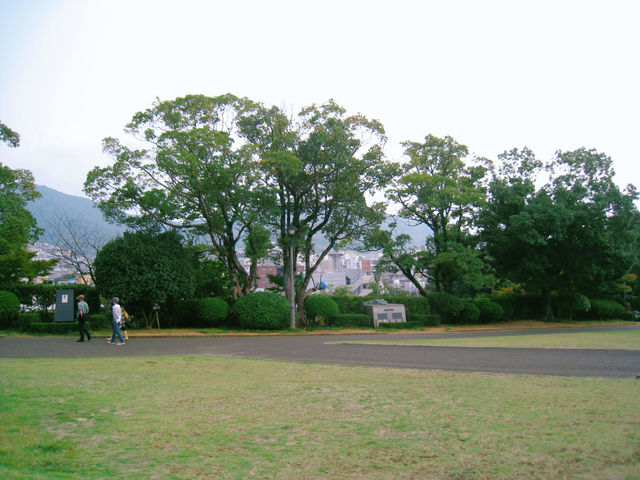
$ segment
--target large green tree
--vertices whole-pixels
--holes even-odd
[[[0,121],[0,142],[6,143],[11,147],[18,147],[20,142],[20,135],[14,131],[6,125]]]
[[[152,313],[154,304],[158,304],[162,310],[168,303],[192,297],[195,287],[195,282],[192,256],[183,245],[181,237],[174,231],[168,231],[157,235],[140,231],[138,232],[125,232],[122,237],[117,237],[106,244],[98,253],[94,262],[94,268],[97,288],[102,295],[108,298],[116,296],[132,311],[141,314],[148,319]]]
[[[312,275],[332,248],[363,238],[370,231],[378,227],[385,216],[384,204],[371,201],[370,196],[387,185],[395,171],[395,167],[384,159],[383,148],[386,139],[382,125],[361,115],[347,115],[346,110],[332,101],[323,104],[303,108],[297,118],[289,122],[283,114],[272,110],[265,113],[262,131],[256,131],[255,141],[262,159],[264,189],[269,192],[274,200],[272,207],[263,209],[266,223],[278,237],[286,272],[299,256],[304,263],[304,271],[296,284],[295,293],[298,316],[298,322],[304,323],[304,301],[312,289],[310,285]],[[292,238],[288,232],[291,226],[296,229]],[[293,258],[289,253],[293,242]]]
[[[85,191],[109,219],[137,228],[158,224],[174,229],[179,229],[199,244],[205,238],[210,252],[224,264],[229,273],[235,297],[246,294],[254,283],[255,267],[247,271],[240,261],[238,253],[243,240],[249,237],[252,242],[253,264],[260,259],[254,254],[266,251],[269,238],[252,231],[259,230],[256,211],[267,203],[259,187],[256,154],[244,131],[247,117],[252,117],[261,107],[254,102],[228,94],[215,97],[191,95],[170,101],[157,102],[149,109],[136,114],[126,128],[142,148],[128,147],[115,138],[104,139],[104,150],[113,156],[114,164],[104,168],[94,168],[87,177]]]
[[[619,280],[630,269],[639,254],[635,250],[639,233],[638,212],[633,202],[639,197],[633,185],[622,192],[613,181],[614,172],[610,158],[594,150],[580,149],[569,152],[558,152],[546,170],[549,180],[544,186],[536,187],[536,181],[543,173],[543,166],[527,148],[521,151],[515,149],[500,156],[502,165],[491,185],[489,202],[482,212],[479,223],[487,250],[499,272],[511,281],[522,284],[529,292],[541,294],[544,301],[545,318],[552,319],[551,293],[581,294],[593,297],[603,295],[608,283]]]
[[[27,250],[28,244],[35,241],[41,232],[37,225],[35,220],[27,208],[27,203],[34,200],[40,196],[35,187],[32,172],[22,169],[12,169],[0,163],[0,287],[9,287],[24,279],[31,280],[36,277],[47,273],[55,266],[56,261],[33,260],[36,254]],[[14,147],[19,145],[19,135],[0,122],[0,140]]]
[[[402,171],[388,191],[388,198],[400,206],[398,216],[417,224],[423,224],[431,230],[432,236],[425,240],[424,248],[417,249],[410,247],[411,239],[406,235],[394,236],[393,231],[381,231],[369,238],[369,245],[382,249],[385,263],[403,272],[418,289],[423,296],[427,293],[420,280],[426,277],[436,291],[463,293],[481,288],[484,283],[483,265],[471,234],[475,214],[484,202],[486,189],[483,182],[488,169],[484,159],[470,158],[468,148],[448,136],[443,138],[428,134],[423,143],[408,141],[403,143],[408,160],[402,165]]]

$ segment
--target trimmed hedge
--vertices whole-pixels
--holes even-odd
[[[459,315],[463,308],[463,301],[458,297],[448,293],[441,292],[439,293],[430,293],[427,298],[432,312],[437,313],[441,318],[442,322],[447,324],[452,323],[461,323],[457,321]]]
[[[625,309],[621,304],[610,300],[592,299],[591,302],[591,308],[588,317],[596,319],[621,319],[624,317]]]
[[[365,313],[364,303],[372,300],[376,298],[381,298],[389,303],[396,304],[401,304],[405,306],[405,311],[407,315],[412,314],[428,314],[432,312],[428,300],[423,297],[417,297],[395,296],[385,295],[381,297],[359,297],[351,295],[335,295],[329,297],[338,304],[339,312],[342,314],[354,313],[355,314],[361,314]]]
[[[334,300],[338,306],[340,314],[364,314],[364,304],[365,298],[351,295],[335,295],[329,297]]]
[[[542,304],[542,300],[540,295],[527,294],[521,293],[506,293],[502,294],[495,294],[488,298],[499,304],[503,308],[505,320],[527,320],[531,319],[542,318],[544,314]]]
[[[498,322],[503,319],[504,315],[504,310],[500,304],[491,300],[491,299],[484,297],[479,297],[474,299],[474,303],[479,309],[479,315],[478,320],[482,323],[491,323]]]
[[[441,317],[437,314],[413,314],[411,315],[407,315],[407,322],[420,322],[424,326],[439,326],[441,323]]]
[[[42,284],[18,284],[10,290],[18,297],[20,304],[28,309],[36,309],[40,314],[40,319],[45,321],[49,320],[53,320],[54,312],[47,307],[56,304],[56,291],[63,289],[72,289],[76,298],[81,294],[85,295],[85,301],[89,304],[90,313],[95,313],[100,312],[100,297],[95,287],[83,284],[68,284],[64,285]]]
[[[241,297],[235,302],[233,310],[240,327],[250,329],[273,330],[284,329],[289,328],[289,324],[290,302],[284,297],[276,293],[270,292],[252,292],[245,296]]]
[[[463,300],[463,307],[458,317],[458,321],[463,324],[473,324],[478,323],[480,312],[480,308],[471,300]]]
[[[328,318],[339,313],[339,308],[337,303],[331,298],[325,295],[310,295],[305,301],[304,307],[307,323],[319,323],[317,322],[325,323]]]
[[[329,317],[326,322],[326,325],[332,327],[347,327],[351,328],[356,327],[373,327],[373,320],[369,315],[362,313],[342,313]]]
[[[216,297],[207,297],[209,298],[204,298],[198,301],[197,310],[197,315],[199,326],[210,327],[218,326],[226,320],[229,312],[229,307],[223,299]]]
[[[20,303],[18,297],[13,293],[8,291],[0,290],[0,328],[9,328],[13,325],[17,318],[20,310]]]
[[[93,314],[89,314],[88,328],[90,332],[93,330],[101,330],[105,329],[108,330],[112,329],[113,320],[111,313],[97,313]],[[127,324],[127,328],[131,328],[128,320]]]
[[[28,329],[29,332],[38,333],[65,334],[79,331],[79,328],[77,322],[33,322],[29,324]]]
[[[419,328],[424,326],[423,321],[407,321],[405,322],[381,323],[378,326],[378,328],[395,329],[406,329]]]
[[[424,297],[410,297],[388,296],[386,295],[381,298],[391,304],[401,304],[405,306],[405,312],[407,316],[414,314],[428,314],[432,312],[428,299]]]
[[[28,312],[26,313],[20,313],[17,320],[16,325],[18,329],[25,332],[42,333],[62,334],[79,331],[78,322],[41,322],[39,312]],[[90,333],[95,330],[110,330],[112,327],[112,318],[110,314],[98,313],[90,315],[87,327]]]

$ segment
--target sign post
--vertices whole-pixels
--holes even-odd
[[[70,289],[65,290],[57,290],[56,295],[56,307],[54,317],[54,322],[74,322],[74,309],[75,305],[74,300],[74,290]]]

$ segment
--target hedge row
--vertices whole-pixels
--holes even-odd
[[[342,313],[329,317],[326,321],[326,326],[333,327],[344,327],[348,328],[361,327],[372,327],[373,323],[371,318],[369,315],[362,313]]]
[[[20,308],[20,304],[17,296],[12,292],[0,290],[0,328],[10,328],[17,319]]]
[[[464,299],[451,294],[433,292],[424,297],[400,297],[382,296],[389,303],[404,304],[407,317],[417,314],[438,314],[444,324],[469,324],[478,323],[483,324],[504,321],[542,318],[544,314],[544,304],[540,295],[512,293],[479,297],[472,299]],[[624,312],[624,307],[619,303],[611,300],[589,299],[581,295],[557,295],[552,298],[552,306],[557,318],[590,319],[619,319],[631,317]],[[374,298],[357,297],[346,295],[338,295],[330,297],[338,304],[340,313],[365,313],[364,303]]]
[[[17,321],[15,325],[19,330],[26,332],[61,334],[78,331],[78,323],[74,321],[72,322],[56,322],[50,321],[44,322],[40,321],[40,315],[36,312],[28,312],[19,314]],[[96,330],[108,330],[112,328],[112,320],[110,315],[102,313],[89,315],[88,328],[90,332]]]
[[[74,291],[74,296],[76,297],[81,294],[85,295],[85,300],[88,304],[91,312],[99,312],[101,303],[98,293],[95,287],[82,284],[56,285],[49,284],[19,284],[10,289],[11,293],[17,296],[22,310],[29,312],[35,311],[39,313],[39,319],[44,322],[53,320],[54,312],[50,307],[56,303],[56,294],[57,290],[66,289],[70,289]]]
[[[383,296],[387,303],[404,304],[407,320],[402,326],[436,326],[442,324],[461,324],[490,323],[505,320],[540,318],[542,314],[541,296],[512,293],[472,299],[463,299],[447,293],[431,293],[426,297],[405,297]],[[279,294],[271,292],[254,292],[237,300],[231,307],[221,298],[207,298],[180,302],[163,311],[162,327],[209,327],[226,326],[250,329],[276,330],[288,328],[290,309],[288,300]],[[372,327],[372,318],[365,312],[364,303],[373,299],[346,295],[331,296],[323,295],[313,295],[306,300],[305,311],[309,325],[322,324],[332,327]],[[20,325],[16,325],[15,310],[15,297],[24,305],[46,307],[55,303],[56,291],[62,287],[51,285],[20,285],[12,292],[0,292],[0,328],[10,328],[16,326],[34,331],[44,331],[51,322],[41,320],[52,320],[52,313],[20,313]],[[571,312],[576,319],[633,319],[620,303],[609,300],[590,300],[581,295],[555,296],[552,301],[557,312]],[[73,288],[75,297],[82,292],[89,302],[91,313],[90,329],[107,329],[111,327],[110,314],[100,312],[100,299],[95,288],[84,285],[70,285],[63,288]],[[62,326],[50,327],[57,332]]]

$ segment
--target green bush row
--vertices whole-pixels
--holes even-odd
[[[387,295],[375,298],[381,298],[389,303],[396,304],[401,304],[405,306],[405,311],[407,315],[412,314],[426,314],[431,313],[430,305],[428,299],[424,297],[403,297]],[[364,303],[373,300],[374,297],[359,297],[348,295],[329,296],[337,303],[340,313],[353,313],[360,314],[365,313]]]
[[[27,311],[37,311],[41,321],[45,322],[53,319],[55,313],[49,307],[56,304],[56,294],[57,290],[66,289],[70,289],[74,291],[74,298],[81,294],[85,295],[85,300],[88,304],[91,312],[99,312],[101,303],[98,293],[95,287],[82,284],[71,284],[62,286],[50,284],[19,284],[12,288],[11,291],[17,297],[22,308]]]
[[[335,300],[328,296],[324,295],[312,295],[306,299],[304,307],[305,309],[305,316],[307,323],[312,325],[315,324],[322,323],[326,324],[326,320],[331,316],[339,314],[339,307]]]
[[[380,323],[378,328],[395,329],[409,329],[422,327],[425,325],[420,321],[405,321],[407,322]]]
[[[429,314],[417,314],[407,315],[407,321],[414,322],[419,322],[423,326],[438,326],[441,324],[441,320],[440,315],[433,313]]]
[[[413,314],[438,314],[443,324],[485,324],[513,320],[542,318],[544,314],[544,307],[541,295],[516,293],[496,294],[469,299],[462,298],[446,293],[433,292],[424,297],[400,297],[382,296],[389,303],[404,304],[407,317]],[[617,301],[594,299],[590,300],[582,295],[553,295],[552,306],[557,318],[592,319],[613,319],[626,317],[623,306]],[[354,297],[347,295],[337,295],[330,297],[338,304],[340,313],[364,313],[364,303],[373,299],[364,297]]]
[[[488,298],[480,298],[473,300],[460,298],[454,295],[443,293],[432,293],[425,297],[403,297],[383,296],[382,298],[389,303],[404,305],[407,318],[417,315],[437,314],[443,323],[456,324],[489,323],[500,321],[504,318],[504,311],[500,304]],[[330,297],[339,305],[341,313],[364,313],[364,303],[373,299],[362,297],[352,297],[342,295]]]
[[[7,328],[11,328],[17,319],[20,308],[20,303],[18,297],[13,293],[8,291],[0,290],[0,328],[6,329]]]
[[[55,322],[51,321],[41,322],[39,312],[24,312],[19,314],[18,318],[15,325],[20,331],[39,333],[51,333],[58,334],[78,331],[78,326],[77,322]],[[88,323],[88,328],[90,332],[96,330],[107,330],[112,328],[112,317],[108,314],[98,313],[90,315]]]
[[[609,300],[603,300],[595,299],[590,301],[590,309],[586,312],[580,312],[579,317],[591,319],[614,319],[623,318],[625,313],[625,308],[619,303]]]
[[[26,331],[34,333],[66,334],[74,332],[78,332],[78,326],[77,322],[33,322],[29,323]]]
[[[402,325],[436,326],[442,324],[467,324],[488,323],[521,318],[541,318],[541,296],[521,294],[510,294],[464,299],[445,293],[431,293],[426,297],[382,297],[389,303],[399,303],[404,305],[408,322]],[[275,330],[288,328],[290,309],[288,300],[280,294],[269,292],[254,292],[237,300],[232,307],[220,298],[215,297],[180,302],[173,306],[173,310],[164,313],[169,317],[162,327],[204,327],[231,326],[249,329]],[[372,319],[364,310],[364,302],[372,299],[345,295],[312,295],[306,300],[305,309],[308,324],[321,323],[333,327],[372,327]],[[18,327],[25,330],[40,331],[49,327],[38,325],[65,325],[52,323],[50,318],[39,313],[20,313],[16,318],[16,298],[24,304],[26,297],[33,303],[45,305],[49,302],[55,303],[55,292],[60,288],[52,285],[21,285],[16,290],[19,294],[0,291],[0,328]],[[609,300],[590,300],[583,296],[554,296],[554,306],[560,311],[575,310],[575,319],[633,319],[620,303]],[[70,286],[76,296],[82,292],[90,301],[91,317],[88,328],[94,330],[111,328],[111,315],[100,311],[99,298],[94,288],[83,285]],[[58,333],[62,326],[55,326],[50,333]]]
[[[372,319],[369,315],[362,313],[339,313],[341,314],[333,315],[326,319],[326,326],[333,327],[343,327],[347,328],[364,327],[372,327],[373,323]]]
[[[275,330],[285,329],[289,327],[290,303],[285,297],[273,292],[253,292],[238,299],[234,305],[233,311],[239,326],[246,329]]]

